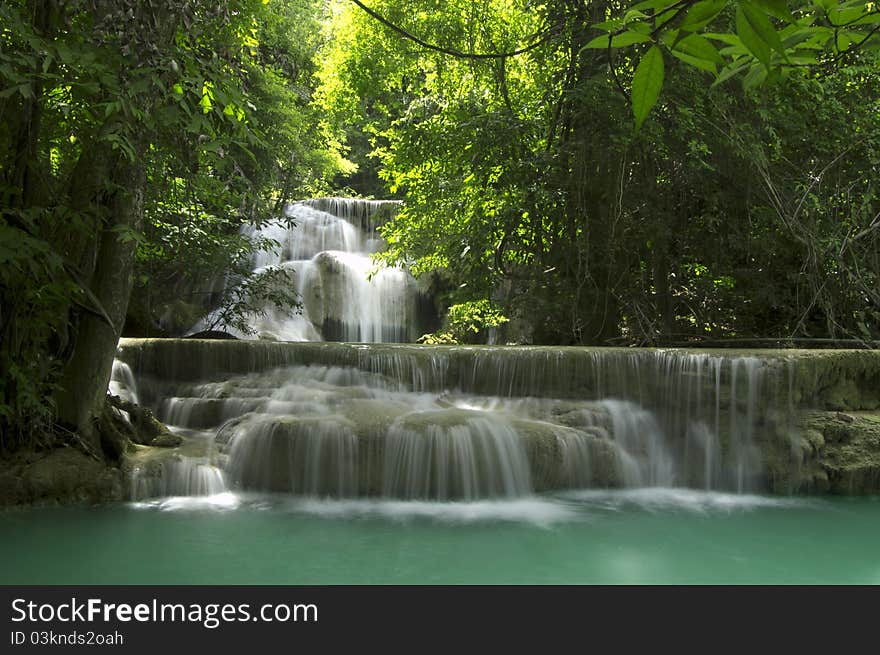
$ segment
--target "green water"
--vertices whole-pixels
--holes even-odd
[[[18,510],[0,514],[0,584],[225,584],[616,583],[880,583],[880,499],[784,499],[675,490],[649,489],[613,492],[581,492],[502,502],[456,503],[298,500],[289,498],[223,495],[207,499],[179,498],[143,504],[91,508]]]

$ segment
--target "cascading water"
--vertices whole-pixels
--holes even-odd
[[[202,431],[178,427],[174,422],[170,422],[170,430],[187,437],[184,448],[165,458],[148,457],[131,472],[130,497],[134,499],[182,495],[189,496],[212,496],[226,491],[224,472],[215,465],[213,455],[213,431]],[[108,392],[127,402],[140,404],[135,378],[129,365],[117,358],[113,363]],[[172,404],[167,410],[187,419],[182,423],[192,423],[191,415]],[[130,421],[129,414],[122,410],[116,410],[126,421]]]
[[[785,421],[775,409],[786,405],[790,385],[785,361],[719,354],[650,350],[555,348],[434,347],[409,345],[291,344],[265,342],[134,340],[123,342],[119,357],[136,372],[142,401],[154,407],[159,418],[204,448],[202,457],[174,458],[172,467],[211,467],[229,489],[336,498],[372,497],[443,500],[521,497],[546,490],[605,487],[684,487],[741,492],[760,489],[765,476],[759,449],[764,440],[785,438]],[[171,471],[158,486],[141,482],[135,496],[189,494],[219,489],[193,473]]]
[[[285,209],[285,221],[276,221],[258,228],[246,227],[245,235],[266,238],[279,244],[278,248],[257,253],[255,257],[255,272],[270,266],[285,268],[292,273],[296,291],[302,303],[301,313],[290,315],[268,306],[263,314],[252,316],[253,336],[231,330],[236,337],[291,341],[412,342],[426,330],[430,305],[419,290],[416,282],[405,268],[380,266],[370,256],[386,247],[377,229],[397,211],[400,203],[393,201],[374,201],[340,198],[322,198],[288,205]],[[201,323],[193,329],[197,332],[204,327]]]
[[[293,316],[268,311],[251,318],[257,341],[124,341],[110,387],[116,393],[149,405],[186,443],[172,456],[141,462],[133,477],[133,497],[212,494],[227,488],[323,497],[374,497],[441,500],[521,497],[545,490],[599,487],[688,487],[742,492],[759,488],[766,478],[758,441],[787,439],[787,419],[773,408],[792,407],[790,370],[777,360],[709,352],[571,348],[435,347],[380,344],[410,342],[424,331],[425,299],[406,269],[375,266],[370,255],[385,247],[377,229],[399,209],[395,202],[326,198],[290,204],[284,212],[293,225],[280,221],[248,232],[274,240],[280,247],[256,254],[255,267],[279,266],[292,270],[303,311]],[[333,344],[329,341],[372,342],[376,345]]]

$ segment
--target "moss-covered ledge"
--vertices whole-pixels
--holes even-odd
[[[45,451],[18,452],[0,460],[0,508],[34,505],[93,504],[125,500],[125,474],[121,468],[90,456],[75,448],[67,446]]]

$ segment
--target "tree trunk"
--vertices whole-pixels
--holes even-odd
[[[120,190],[113,191],[99,215],[105,214],[106,218],[97,228],[94,243],[85,244],[85,251],[95,250],[94,263],[84,280],[113,324],[109,326],[106,320],[90,312],[76,312],[71,330],[72,354],[66,362],[56,397],[57,417],[60,422],[74,429],[94,447],[101,447],[95,428],[95,420],[103,409],[117,343],[123,326],[133,282],[134,257],[136,244],[135,240],[121,238],[126,232],[139,231],[142,224],[145,172],[139,161],[132,162],[122,159],[115,168],[112,181],[107,181],[105,189],[119,184]]]

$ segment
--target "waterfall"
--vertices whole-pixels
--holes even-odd
[[[223,471],[201,457],[174,456],[155,463],[151,466],[143,466],[135,468],[132,474],[130,495],[132,499],[139,499],[174,496],[210,496],[225,492],[227,488]]]
[[[137,388],[133,373],[129,365],[118,359],[114,359],[112,366],[110,380],[108,386],[108,393],[119,397],[126,402],[139,403]],[[128,412],[114,408],[114,411],[126,421],[130,423],[130,417]]]
[[[788,414],[816,377],[816,373],[793,374],[802,364],[777,353],[764,356],[675,350],[535,347],[427,346],[394,344],[288,343],[257,341],[123,340],[119,352],[119,372],[127,364],[143,400],[174,430],[203,445],[192,461],[176,460],[170,468],[206,465],[221,473],[224,484],[233,490],[284,493],[316,497],[374,497],[441,500],[520,497],[557,489],[611,487],[679,487],[746,492],[767,487],[766,453],[789,447]],[[140,494],[179,488],[209,489],[195,474],[170,472],[164,487],[142,485]]]
[[[413,499],[422,498],[445,500],[459,498],[467,499],[523,496],[532,490],[525,448],[515,428],[508,422],[492,414],[471,410],[450,411],[441,409],[409,413],[399,418],[389,427],[386,438],[383,480],[383,494],[389,497]]]
[[[291,270],[303,311],[292,316],[268,309],[249,318],[256,339],[227,341],[123,339],[113,369],[110,392],[148,406],[186,442],[166,455],[139,451],[134,466],[132,496],[207,495],[226,490],[283,493],[314,497],[461,500],[514,498],[563,488],[684,487],[742,493],[766,488],[783,476],[797,437],[792,418],[799,407],[840,405],[839,395],[856,387],[840,387],[841,370],[859,376],[859,389],[880,389],[880,365],[861,352],[837,352],[832,357],[800,352],[747,353],[667,349],[471,346],[422,346],[411,343],[426,329],[425,297],[406,269],[378,266],[370,257],[385,247],[379,228],[397,212],[400,203],[324,197],[286,206],[284,220],[246,229],[248,236],[272,239],[279,247],[255,254],[255,271],[276,265]],[[875,402],[870,392],[847,401],[847,406]]]
[[[280,267],[289,271],[302,306],[298,313],[288,314],[268,305],[248,319],[255,334],[250,335],[231,329],[238,338],[255,338],[283,341],[413,342],[426,330],[428,302],[407,269],[376,264],[370,256],[386,247],[378,231],[379,227],[397,212],[400,202],[337,198],[323,198],[286,205],[283,218],[258,227],[246,226],[242,231],[248,237],[270,239],[278,244],[277,248],[256,253],[253,271],[258,272],[270,267]],[[205,327],[203,322],[193,328],[196,333]]]

